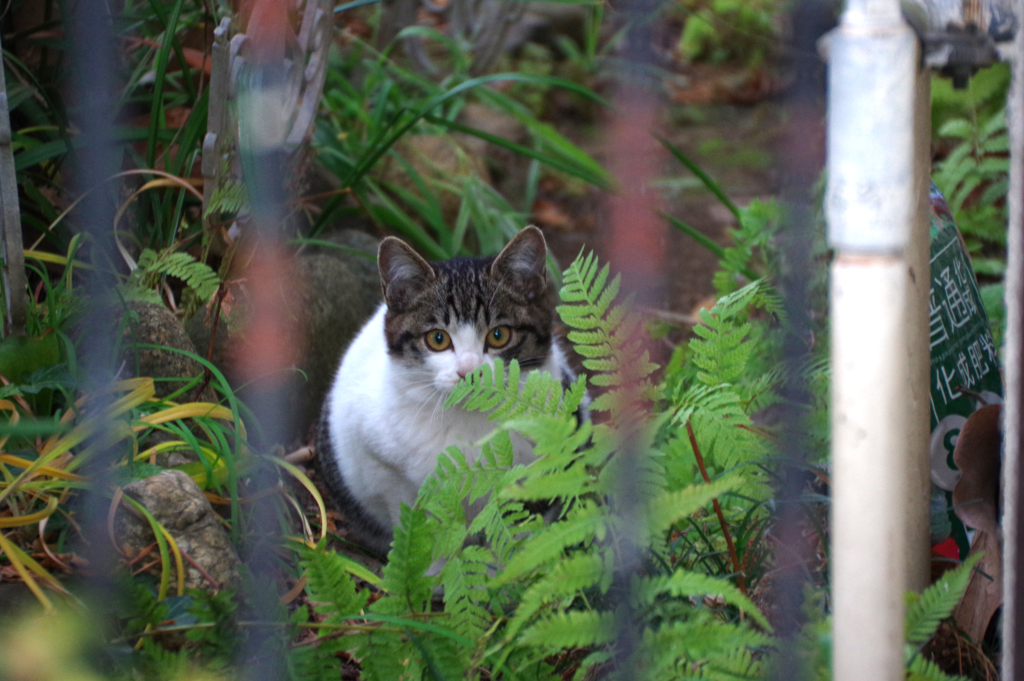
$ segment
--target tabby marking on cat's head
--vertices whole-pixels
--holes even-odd
[[[524,369],[543,364],[550,354],[556,294],[546,268],[546,243],[539,229],[531,226],[524,229],[496,256],[488,258],[459,258],[429,264],[400,239],[388,237],[381,243],[378,259],[384,297],[388,307],[385,317],[385,337],[389,355],[411,370],[423,371],[423,379],[442,391],[450,390],[461,378],[484,363],[492,364],[497,356],[507,362],[515,358]]]

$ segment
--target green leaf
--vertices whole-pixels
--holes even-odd
[[[938,135],[942,137],[955,137],[966,140],[973,138],[976,133],[976,128],[970,121],[963,119],[953,119],[948,121],[939,128]]]
[[[743,485],[744,480],[735,474],[709,483],[695,485],[676,491],[667,491],[651,501],[649,508],[648,530],[652,536],[656,536],[668,530],[672,525],[706,507],[712,500]]]
[[[980,559],[980,554],[974,554],[959,567],[943,574],[941,578],[919,595],[909,593],[905,624],[905,637],[908,643],[915,645],[923,645],[932,637],[941,621],[950,616],[951,612],[959,603],[967,587],[974,567]]]
[[[533,646],[552,651],[565,648],[592,647],[611,642],[615,635],[615,618],[612,612],[579,611],[569,611],[553,614],[534,624],[522,634],[519,642],[523,645]]]
[[[676,570],[672,575],[638,579],[635,590],[636,598],[641,605],[652,605],[658,596],[666,594],[676,597],[697,596],[702,598],[707,595],[721,596],[727,604],[736,606],[766,630],[771,630],[771,626],[765,617],[741,591],[730,582],[701,573],[684,570]]]

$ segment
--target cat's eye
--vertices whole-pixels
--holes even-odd
[[[435,329],[428,332],[425,337],[427,345],[431,350],[439,352],[449,349],[452,343],[451,338],[447,332],[439,329]]]
[[[501,348],[508,344],[508,343],[511,338],[511,329],[507,326],[498,326],[488,332],[486,339],[486,344],[492,348]]]

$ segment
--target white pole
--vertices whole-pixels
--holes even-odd
[[[929,285],[926,202],[928,172],[923,127],[928,89],[918,71],[918,45],[914,33],[901,18],[898,0],[851,0],[830,40],[827,213],[829,240],[836,253],[831,269],[833,525],[832,578],[834,613],[833,678],[837,681],[898,681],[903,679],[904,590],[922,586],[926,564],[927,482],[921,479],[927,459],[928,360],[926,298]]]

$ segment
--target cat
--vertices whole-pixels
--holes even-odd
[[[497,256],[428,263],[400,238],[386,237],[379,246],[378,262],[384,301],[346,350],[321,413],[314,465],[334,504],[346,515],[351,536],[382,555],[388,551],[403,502],[411,507],[423,482],[435,469],[438,454],[453,444],[459,447],[471,461],[480,451],[472,446],[496,427],[483,413],[443,407],[444,400],[459,380],[485,363],[517,359],[524,371],[535,368],[549,372],[567,387],[575,378],[553,330],[557,295],[546,266],[547,245],[539,228],[529,226],[520,231]],[[514,464],[526,464],[534,460],[531,444],[513,434]]]

